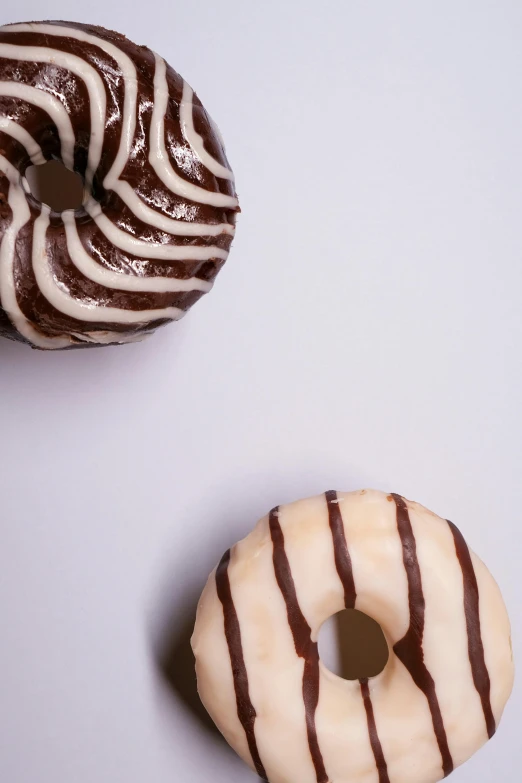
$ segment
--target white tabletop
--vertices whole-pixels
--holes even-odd
[[[511,0],[376,1],[246,0],[150,0],[144,4],[99,0],[73,6],[68,0],[3,0],[2,21],[71,17],[117,29],[160,52],[192,83],[222,129],[236,174],[243,211],[233,252],[214,289],[185,320],[140,345],[50,355],[0,341],[0,488],[3,542],[0,548],[0,780],[10,783],[172,783],[247,783],[256,779],[197,713],[188,640],[198,594],[218,557],[273,505],[333,488],[349,490],[367,486],[399,492],[454,520],[499,581],[512,617],[516,650],[521,640],[522,374],[522,152],[522,5]],[[453,776],[455,783],[513,782],[522,763],[522,690],[518,683],[496,739]],[[175,662],[169,679],[161,673],[165,658]]]

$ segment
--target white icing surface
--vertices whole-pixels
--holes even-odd
[[[502,595],[498,586],[485,565],[478,556],[472,553],[472,558],[481,597],[480,610],[480,616],[486,666],[490,672],[503,671],[503,676],[491,677],[491,702],[493,713],[497,722],[501,719],[505,705],[510,696],[513,687],[514,675],[513,667],[506,660],[507,656],[503,646],[498,644],[498,639],[506,634],[509,627],[506,616]],[[510,638],[510,654],[513,655]]]
[[[357,596],[356,607],[379,621],[388,641],[391,656],[383,672],[370,680],[370,692],[377,732],[387,766],[390,783],[437,783],[444,775],[428,701],[392,648],[405,635],[410,623],[407,580],[394,500],[384,493],[368,491],[338,495]],[[281,590],[276,581],[268,517],[263,518],[248,537],[233,547],[228,572],[232,597],[239,622],[250,699],[257,716],[254,723],[257,746],[270,783],[317,783],[308,743],[303,696],[303,660],[297,655]],[[461,764],[487,741],[485,717],[472,675],[464,610],[463,574],[448,523],[419,505],[407,502],[415,541],[425,603],[424,658],[434,683],[454,764]],[[344,593],[333,555],[333,541],[325,495],[280,507],[278,517],[299,606],[316,640],[321,624],[344,607]],[[329,780],[333,783],[376,783],[379,779],[359,683],[343,680],[320,666],[319,704],[315,716],[317,739]],[[229,649],[224,641],[224,611],[216,590],[215,571],[211,576],[200,601],[193,641],[200,695],[209,712],[235,750],[252,766],[252,759],[236,709],[231,711],[234,692]],[[482,632],[497,724],[514,682],[509,620],[497,587],[486,568],[475,557],[474,564],[479,585]]]

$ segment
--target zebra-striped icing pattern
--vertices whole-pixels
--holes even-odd
[[[124,36],[97,27],[61,22],[14,24],[0,28],[0,333],[43,349],[61,349],[86,345],[131,342],[149,334],[158,326],[180,318],[211,286],[226,258],[234,235],[235,217],[239,209],[234,184],[219,133],[189,85],[156,54],[127,40]],[[81,210],[55,213],[34,199],[25,186],[25,169],[55,158],[83,175],[86,195]]]
[[[483,563],[469,550],[457,528],[418,504],[380,492],[365,490],[354,493],[331,493],[274,509],[248,536],[229,551],[209,579],[200,601],[193,640],[200,697],[224,736],[244,760],[272,783],[436,783],[479,749],[495,731],[512,688],[513,670],[509,621],[499,589]],[[335,676],[317,660],[317,636],[324,621],[345,607],[357,607],[381,624],[391,653],[383,673],[369,680],[350,682]]]

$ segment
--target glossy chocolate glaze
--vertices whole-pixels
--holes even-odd
[[[0,334],[44,348],[79,347],[95,343],[128,341],[182,315],[209,289],[230,250],[238,208],[233,181],[219,135],[202,105],[180,76],[147,48],[128,41],[124,36],[98,27],[62,22],[50,22],[0,27],[0,83],[8,86],[0,90],[0,239],[7,237],[14,220],[11,202],[31,161],[27,138],[40,147],[39,162],[64,159],[64,119],[61,127],[52,110],[42,104],[42,97],[59,102],[74,129],[74,169],[93,185],[88,190],[94,201],[74,213],[74,224],[66,232],[63,215],[51,212],[46,221],[40,204],[29,194],[23,194],[28,208],[27,218],[16,234],[14,253],[9,255],[6,239],[0,262],[5,277],[8,262],[12,264],[15,305],[2,298],[0,313]],[[101,148],[94,171],[89,170],[89,154],[94,160],[96,108],[92,103],[97,89],[106,105]],[[133,81],[117,60],[123,58],[138,81],[135,113],[125,109]],[[155,133],[164,143],[166,157],[152,156]],[[75,258],[85,254],[96,269],[88,273]],[[100,226],[91,214],[97,201],[107,226]],[[44,266],[49,288],[43,288],[34,264]],[[169,92],[164,112],[155,113],[166,88]],[[116,186],[112,180],[119,160],[122,164]],[[40,245],[34,225],[40,217]],[[191,116],[192,136],[187,133],[187,116]],[[128,154],[120,154],[128,134]],[[158,121],[163,121],[163,133],[158,132]],[[75,253],[71,250],[77,235],[78,241]],[[120,190],[120,183],[135,195]],[[137,289],[130,277],[140,281]]]

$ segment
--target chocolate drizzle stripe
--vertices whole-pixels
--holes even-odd
[[[426,696],[431,714],[435,736],[440,750],[444,775],[449,775],[455,767],[449,748],[447,736],[433,679],[424,662],[423,639],[425,623],[425,600],[423,592],[421,572],[417,556],[416,542],[406,502],[400,495],[391,494],[396,506],[398,532],[402,543],[403,561],[407,576],[410,619],[410,626],[405,636],[394,647],[394,652],[407,669],[416,685]]]
[[[328,508],[329,522],[332,535],[336,568],[344,590],[345,607],[350,610],[355,608],[357,596],[351,559],[347,543],[342,515],[339,505],[338,493],[332,490],[325,493]],[[369,737],[371,746],[379,776],[379,783],[390,783],[388,775],[387,765],[378,734],[369,690],[368,679],[360,679],[362,697],[367,717]]]
[[[492,709],[490,696],[491,688],[490,677],[485,661],[484,648],[482,639],[479,606],[479,593],[477,580],[469,549],[460,531],[451,521],[447,520],[455,542],[456,553],[463,575],[464,597],[464,604],[467,632],[469,657],[474,685],[480,697],[484,714],[488,735],[491,740],[496,731],[496,724]]]
[[[319,657],[317,644],[311,640],[311,630],[301,610],[296,593],[296,589],[285,547],[284,535],[278,518],[280,509],[276,508],[269,513],[269,524],[273,547],[273,560],[276,579],[284,599],[286,606],[289,625],[291,630],[297,655],[305,660],[302,688],[309,748],[316,774],[317,783],[329,783],[318,741],[315,720],[315,716],[319,698]]]
[[[383,752],[381,743],[378,735],[373,708],[369,687],[367,679],[361,679],[360,682],[362,695],[367,718],[369,737],[379,776],[379,783],[390,783],[386,761]]]
[[[268,780],[258,749],[255,733],[256,712],[250,698],[249,689],[248,675],[244,659],[240,625],[232,596],[228,569],[230,561],[230,549],[224,555],[216,571],[216,581],[217,593],[223,607],[225,635],[230,655],[236,699],[238,716],[244,730],[254,765],[258,775],[263,779]]]
[[[345,605],[346,609],[351,609],[355,608],[356,598],[356,593],[352,565],[346,539],[343,521],[338,496],[336,491],[327,491],[325,494],[328,509],[329,521],[333,539],[335,563],[339,577],[343,585]]]

